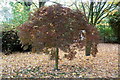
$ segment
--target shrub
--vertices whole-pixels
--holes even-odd
[[[2,31],[2,52],[6,53],[4,54],[9,54],[16,51],[21,51],[19,52],[24,51],[22,47],[21,48],[22,44],[20,42],[19,37],[17,35],[17,31],[11,30],[7,31]],[[30,48],[27,50],[25,51],[28,51],[30,50]]]

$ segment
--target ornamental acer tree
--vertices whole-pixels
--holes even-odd
[[[55,5],[54,5],[46,7],[42,7],[38,9],[33,13],[30,14],[29,19],[28,21],[18,27],[19,33],[18,31],[18,35],[20,39],[22,44],[27,46],[28,45],[32,45],[32,51],[35,52],[41,52],[45,49],[43,48],[56,48],[55,61],[55,70],[58,70],[59,48],[60,49],[64,51],[70,53],[67,55],[65,55],[66,58],[70,60],[72,60],[77,52],[75,50],[76,48],[81,50],[86,44],[85,44],[87,39],[87,42],[89,39],[92,43],[91,53],[94,57],[96,55],[97,51],[97,46],[99,39],[98,33],[97,29],[90,24],[89,25],[87,20],[86,20],[84,15],[79,11],[75,11],[70,9],[71,8],[63,7],[62,5],[59,4]]]

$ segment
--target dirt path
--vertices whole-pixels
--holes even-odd
[[[35,77],[46,78],[50,77],[59,78],[71,78],[69,77],[76,78],[82,77],[87,78],[107,78],[109,77],[114,78],[118,77],[118,45],[120,48],[120,45],[116,44],[102,44],[102,43],[98,45],[98,53],[96,57],[89,56],[85,56],[84,52],[81,52],[77,55],[75,56],[78,57],[71,61],[67,61],[69,60],[63,58],[63,56],[64,52],[60,51],[61,56],[59,56],[63,59],[59,61],[59,65],[60,71],[52,71],[52,70],[54,66],[54,61],[49,60],[49,56],[47,55],[42,54],[28,53],[19,53],[8,55],[0,55],[2,57],[1,62],[2,60],[2,64],[0,64],[3,68],[3,77]]]

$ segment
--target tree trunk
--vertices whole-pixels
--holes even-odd
[[[24,2],[24,10],[29,11],[30,11],[30,7],[32,4],[32,2]]]
[[[39,2],[39,8],[43,6],[45,6],[43,5],[47,2]]]
[[[119,29],[120,31],[120,26],[118,26],[118,42],[120,45],[120,32]]]
[[[59,70],[58,67],[59,61],[58,63],[59,55],[59,50],[60,49],[56,48],[55,61],[55,66],[54,70]]]
[[[88,20],[90,24],[94,25],[94,19],[93,21],[94,17],[94,9],[93,11],[94,7],[94,3],[93,0],[90,0],[90,7],[89,11]],[[92,42],[87,39],[86,42],[85,50],[85,54],[86,56],[90,56],[91,52],[90,54],[91,50],[91,48]],[[86,31],[86,36],[88,34]]]

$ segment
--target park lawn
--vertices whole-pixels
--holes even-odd
[[[0,58],[2,63],[0,65],[1,65],[3,70],[2,73],[2,77],[5,78],[24,78],[22,77],[26,78],[30,77],[35,78],[82,78],[117,78],[118,76],[118,50],[120,46],[120,45],[116,44],[110,44],[100,43],[98,46],[98,52],[96,56],[96,57],[89,56],[85,56],[85,55],[84,51],[77,52],[80,54],[77,54],[75,59],[71,61],[68,60],[63,57],[65,53],[62,51],[60,51],[60,55],[59,66],[60,71],[53,71],[54,65],[54,60],[49,60],[49,55],[44,54],[30,53],[32,52],[22,53],[17,52],[13,54],[7,55],[0,54],[1,58]]]

